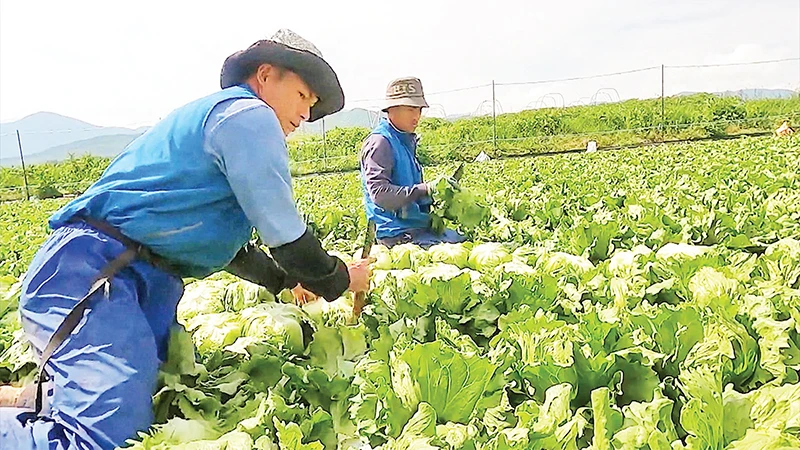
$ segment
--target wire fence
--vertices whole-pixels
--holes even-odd
[[[800,71],[797,66],[800,57],[732,63],[652,66],[607,73],[551,79],[509,82],[493,81],[474,86],[425,92],[431,107],[427,111],[428,117],[474,117],[491,113],[491,109],[482,109],[480,105],[495,103],[497,113],[507,113],[542,107],[563,107],[598,104],[629,99],[660,98],[662,94],[666,96],[679,95],[694,88],[697,92],[736,91],[748,86],[755,87],[779,89],[796,92],[800,89]],[[348,106],[379,111],[383,102],[382,97],[349,101]],[[547,89],[522,91],[504,88],[539,86],[550,85]],[[536,104],[544,101],[557,97],[562,100],[560,104]],[[316,132],[319,128],[306,123],[307,128]],[[455,93],[461,94],[455,100],[447,95]],[[702,71],[697,69],[716,69],[717,72]],[[689,69],[696,70],[686,74]],[[362,123],[365,127],[371,123]],[[511,105],[503,108],[503,104]]]
[[[454,159],[472,160],[481,152],[493,158],[514,156],[551,154],[585,148],[593,140],[599,148],[641,145],[684,139],[719,137],[769,131],[784,121],[800,123],[800,58],[779,59],[731,63],[651,66],[608,73],[526,81],[493,81],[472,86],[430,90],[425,94],[430,107],[423,111],[425,119],[420,126],[420,154],[424,164]],[[361,143],[382,116],[383,98],[349,100],[346,110],[311,124],[305,123],[290,139],[290,154],[293,173],[300,175],[352,169],[356,167]],[[79,141],[82,136],[97,134],[97,128],[59,129],[42,131],[10,130],[0,128],[0,162],[3,166],[42,163],[35,150],[54,141],[53,136],[64,136],[65,143]],[[0,176],[0,199],[26,196],[43,185],[35,180],[12,183]],[[85,189],[91,181],[48,180],[47,184],[69,193]],[[121,151],[127,143],[123,139],[119,143],[109,142],[105,154]],[[145,130],[141,128],[128,133],[129,140]]]
[[[623,111],[629,101],[636,99],[653,99],[657,101],[648,105],[654,113],[616,126],[611,131],[597,127],[586,126],[583,134],[596,135],[653,130],[671,130],[691,128],[687,123],[697,126],[725,123],[735,124],[758,121],[755,116],[763,120],[769,118],[789,120],[800,107],[795,102],[790,110],[746,111],[747,117],[708,114],[690,117],[692,105],[681,100],[693,93],[715,93],[728,98],[750,101],[761,99],[790,98],[800,92],[800,71],[796,65],[800,57],[740,63],[653,66],[609,73],[553,79],[507,82],[492,82],[468,87],[433,91],[425,94],[430,106],[423,114],[428,118],[445,119],[449,121],[491,117],[492,137],[455,136],[447,142],[436,139],[426,139],[426,131],[422,129],[421,149],[472,146],[492,141],[491,151],[499,151],[495,144],[526,140],[497,126],[511,113],[547,110],[553,117],[572,107],[603,105],[615,115],[636,117],[642,105],[632,105],[629,111]],[[346,159],[359,149],[346,148],[347,154],[337,153],[336,142],[331,136],[332,129],[343,126],[354,126],[371,129],[383,115],[379,112],[384,101],[380,98],[351,100],[347,106],[368,112],[355,121],[345,121],[333,116],[320,124],[305,124],[299,132],[311,142],[299,141],[298,147],[308,146],[315,151],[298,151],[294,161],[298,163],[311,163],[327,160]],[[669,121],[681,113],[680,109],[687,109],[686,116],[677,123]],[[577,127],[568,128],[554,135],[574,135]],[[601,116],[592,118],[597,122],[603,120]],[[369,131],[364,131],[360,138],[364,138]],[[675,136],[661,136],[665,139]]]

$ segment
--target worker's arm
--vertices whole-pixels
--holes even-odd
[[[244,212],[256,229],[280,268],[284,269],[288,278],[301,284],[308,290],[329,300],[337,299],[350,285],[348,269],[340,259],[330,256],[321,246],[320,242],[307,227],[295,204],[292,189],[288,153],[283,133],[274,112],[262,101],[255,99],[240,99],[219,104],[210,114],[206,132],[206,151],[214,157],[220,170],[226,175],[232,190]]]
[[[428,195],[427,186],[423,183],[412,186],[403,186],[392,184],[391,179],[394,163],[394,157],[391,145],[385,137],[374,134],[366,139],[362,149],[361,160],[361,169],[366,182],[366,188],[371,199],[379,206],[390,211],[396,211],[409,204],[424,198]]]
[[[264,286],[270,292],[276,295],[285,289],[291,289],[297,284],[296,280],[290,279],[286,271],[279,267],[275,261],[260,248],[256,245],[252,243],[248,243],[240,250],[225,270],[230,273],[248,281]]]

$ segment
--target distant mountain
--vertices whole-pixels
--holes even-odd
[[[797,92],[785,89],[763,89],[757,88],[755,89],[742,89],[734,91],[725,91],[712,93],[715,95],[726,97],[737,97],[746,100],[775,99],[789,99],[799,94]],[[687,92],[680,92],[677,96],[685,96],[697,94],[699,92]]]
[[[90,154],[99,156],[114,157],[129,143],[138,136],[144,133],[149,127],[133,129],[118,127],[103,127],[69,117],[49,112],[39,112],[13,122],[0,123],[0,166],[20,165],[16,132],[19,131],[26,164],[65,160],[70,154],[77,155]],[[340,127],[356,127],[373,128],[382,113],[376,111],[359,108],[344,110],[325,118],[325,129],[330,130]],[[799,94],[795,91],[784,89],[763,89],[758,88],[719,92],[714,95],[733,96],[747,100],[762,99],[787,99]],[[321,135],[323,130],[323,121],[303,124],[293,135]],[[446,120],[452,121],[463,117],[458,115],[447,116]],[[679,96],[696,94],[696,92],[681,92]]]
[[[71,156],[81,156],[87,154],[104,157],[114,157],[120,153],[129,143],[135,139],[138,135],[128,134],[120,134],[116,135],[111,135],[101,136],[57,146],[34,154],[25,156],[25,164],[27,165],[61,161],[67,159]],[[18,155],[16,156],[3,157],[0,161],[0,167],[18,166],[20,163]]]
[[[133,129],[114,127],[102,127],[54,113],[40,112],[14,122],[0,124],[0,167],[20,165],[15,131],[19,129],[26,165],[65,160],[71,155],[77,156],[88,154],[98,156],[113,157],[120,153],[128,143],[146,131],[148,127]],[[351,110],[344,110],[325,118],[325,130],[331,130],[338,127],[360,127],[371,128],[376,124],[379,117],[379,112],[358,108]],[[321,135],[323,128],[322,120],[314,123],[305,123],[294,133],[298,135],[307,134]]]
[[[19,131],[23,154],[27,157],[49,149],[81,141],[86,141],[100,136],[121,135],[137,136],[143,132],[146,128],[134,130],[120,127],[104,127],[91,124],[80,120],[49,112],[39,112],[13,122],[0,123],[0,159],[5,160],[15,156],[18,160],[18,147],[16,131]]]
[[[356,108],[351,110],[346,110],[340,111],[325,118],[325,129],[330,130],[341,127],[358,127],[371,128],[375,126],[379,117],[380,112],[360,108]],[[323,129],[322,120],[319,120],[313,123],[305,123],[294,133],[301,134],[322,134]]]

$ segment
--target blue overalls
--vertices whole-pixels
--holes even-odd
[[[181,107],[130,144],[110,165],[97,183],[53,215],[49,224],[54,230],[34,258],[24,279],[20,302],[22,324],[33,347],[40,356],[54,332],[74,306],[85,296],[100,271],[127,249],[119,240],[85,223],[71,221],[77,217],[100,219],[134,241],[142,243],[174,265],[176,275],[141,260],[132,261],[113,277],[108,292],[97,293],[76,328],[50,358],[45,368],[52,379],[48,394],[49,414],[41,415],[18,408],[0,408],[0,446],[3,450],[115,448],[149,428],[153,420],[152,403],[159,365],[166,357],[169,328],[176,323],[176,308],[183,292],[182,276],[203,277],[226,266],[251,236],[253,226],[239,205],[225,177],[213,160],[203,152],[203,127],[213,107],[229,99],[256,98],[250,90],[234,86]]]

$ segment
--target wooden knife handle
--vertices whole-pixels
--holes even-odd
[[[366,299],[366,292],[356,292],[354,296],[353,313],[354,317],[358,318],[361,314],[365,305]]]

